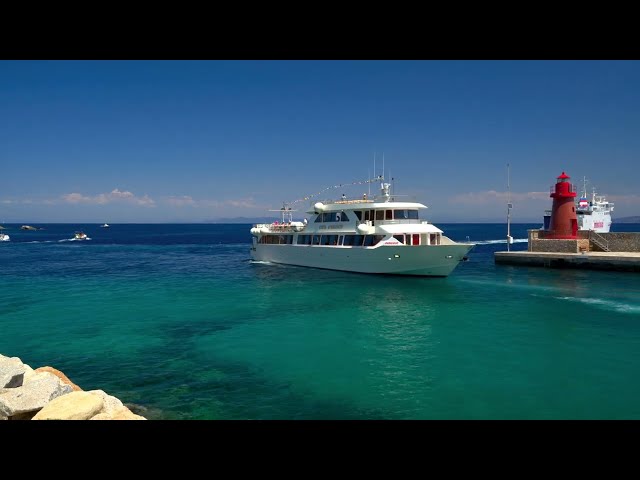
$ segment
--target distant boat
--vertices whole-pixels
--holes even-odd
[[[102,228],[108,228],[110,227],[109,224],[106,223],[102,225]]]
[[[79,232],[75,232],[75,239],[78,240],[85,240],[87,239],[87,235],[83,232],[81,231],[77,231]]]
[[[33,231],[38,230],[38,228],[28,225],[22,225],[21,228],[23,230],[28,230]]]
[[[2,233],[0,233],[0,241],[5,242],[10,241],[10,236],[6,234]]]

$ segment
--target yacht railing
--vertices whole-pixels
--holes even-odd
[[[404,224],[417,224],[428,223],[428,222],[418,219],[395,219],[393,220],[375,220],[375,223],[378,225]]]

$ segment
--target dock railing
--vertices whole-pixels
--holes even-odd
[[[589,230],[589,241],[601,248],[603,251],[608,252],[610,251],[608,244],[608,240],[601,235],[594,231]]]

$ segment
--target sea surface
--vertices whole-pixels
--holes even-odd
[[[368,275],[251,262],[249,224],[113,224],[107,230],[96,224],[38,224],[43,230],[29,232],[5,223],[12,241],[0,243],[0,354],[19,357],[34,368],[49,365],[59,369],[85,390],[100,389],[138,407],[148,418],[175,419],[640,419],[640,275],[633,273],[567,270],[495,265],[494,252],[507,250],[505,224],[437,224],[451,239],[478,243],[462,264],[447,278],[420,278]],[[541,224],[512,224],[513,250],[527,250],[526,231]],[[614,223],[611,231],[640,231],[640,225]],[[81,229],[91,238],[86,241],[73,241],[74,232]]]

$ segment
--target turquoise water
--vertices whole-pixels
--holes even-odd
[[[640,419],[640,276],[633,273],[563,270],[495,265],[492,253],[505,250],[505,225],[472,224],[438,225],[453,239],[480,243],[448,278],[414,278],[365,275],[250,262],[248,225],[113,225],[109,230],[93,225],[46,225],[43,231],[27,232],[11,227],[11,242],[0,244],[2,287],[0,294],[0,354],[19,357],[33,367],[51,365],[61,370],[85,390],[102,389],[126,402],[146,406],[150,418],[187,419]],[[537,225],[512,225],[514,238],[525,239],[527,229]],[[80,227],[92,238],[84,242],[69,241]],[[612,230],[640,231],[640,225],[620,225]],[[526,250],[526,242],[519,241],[512,249]]]

